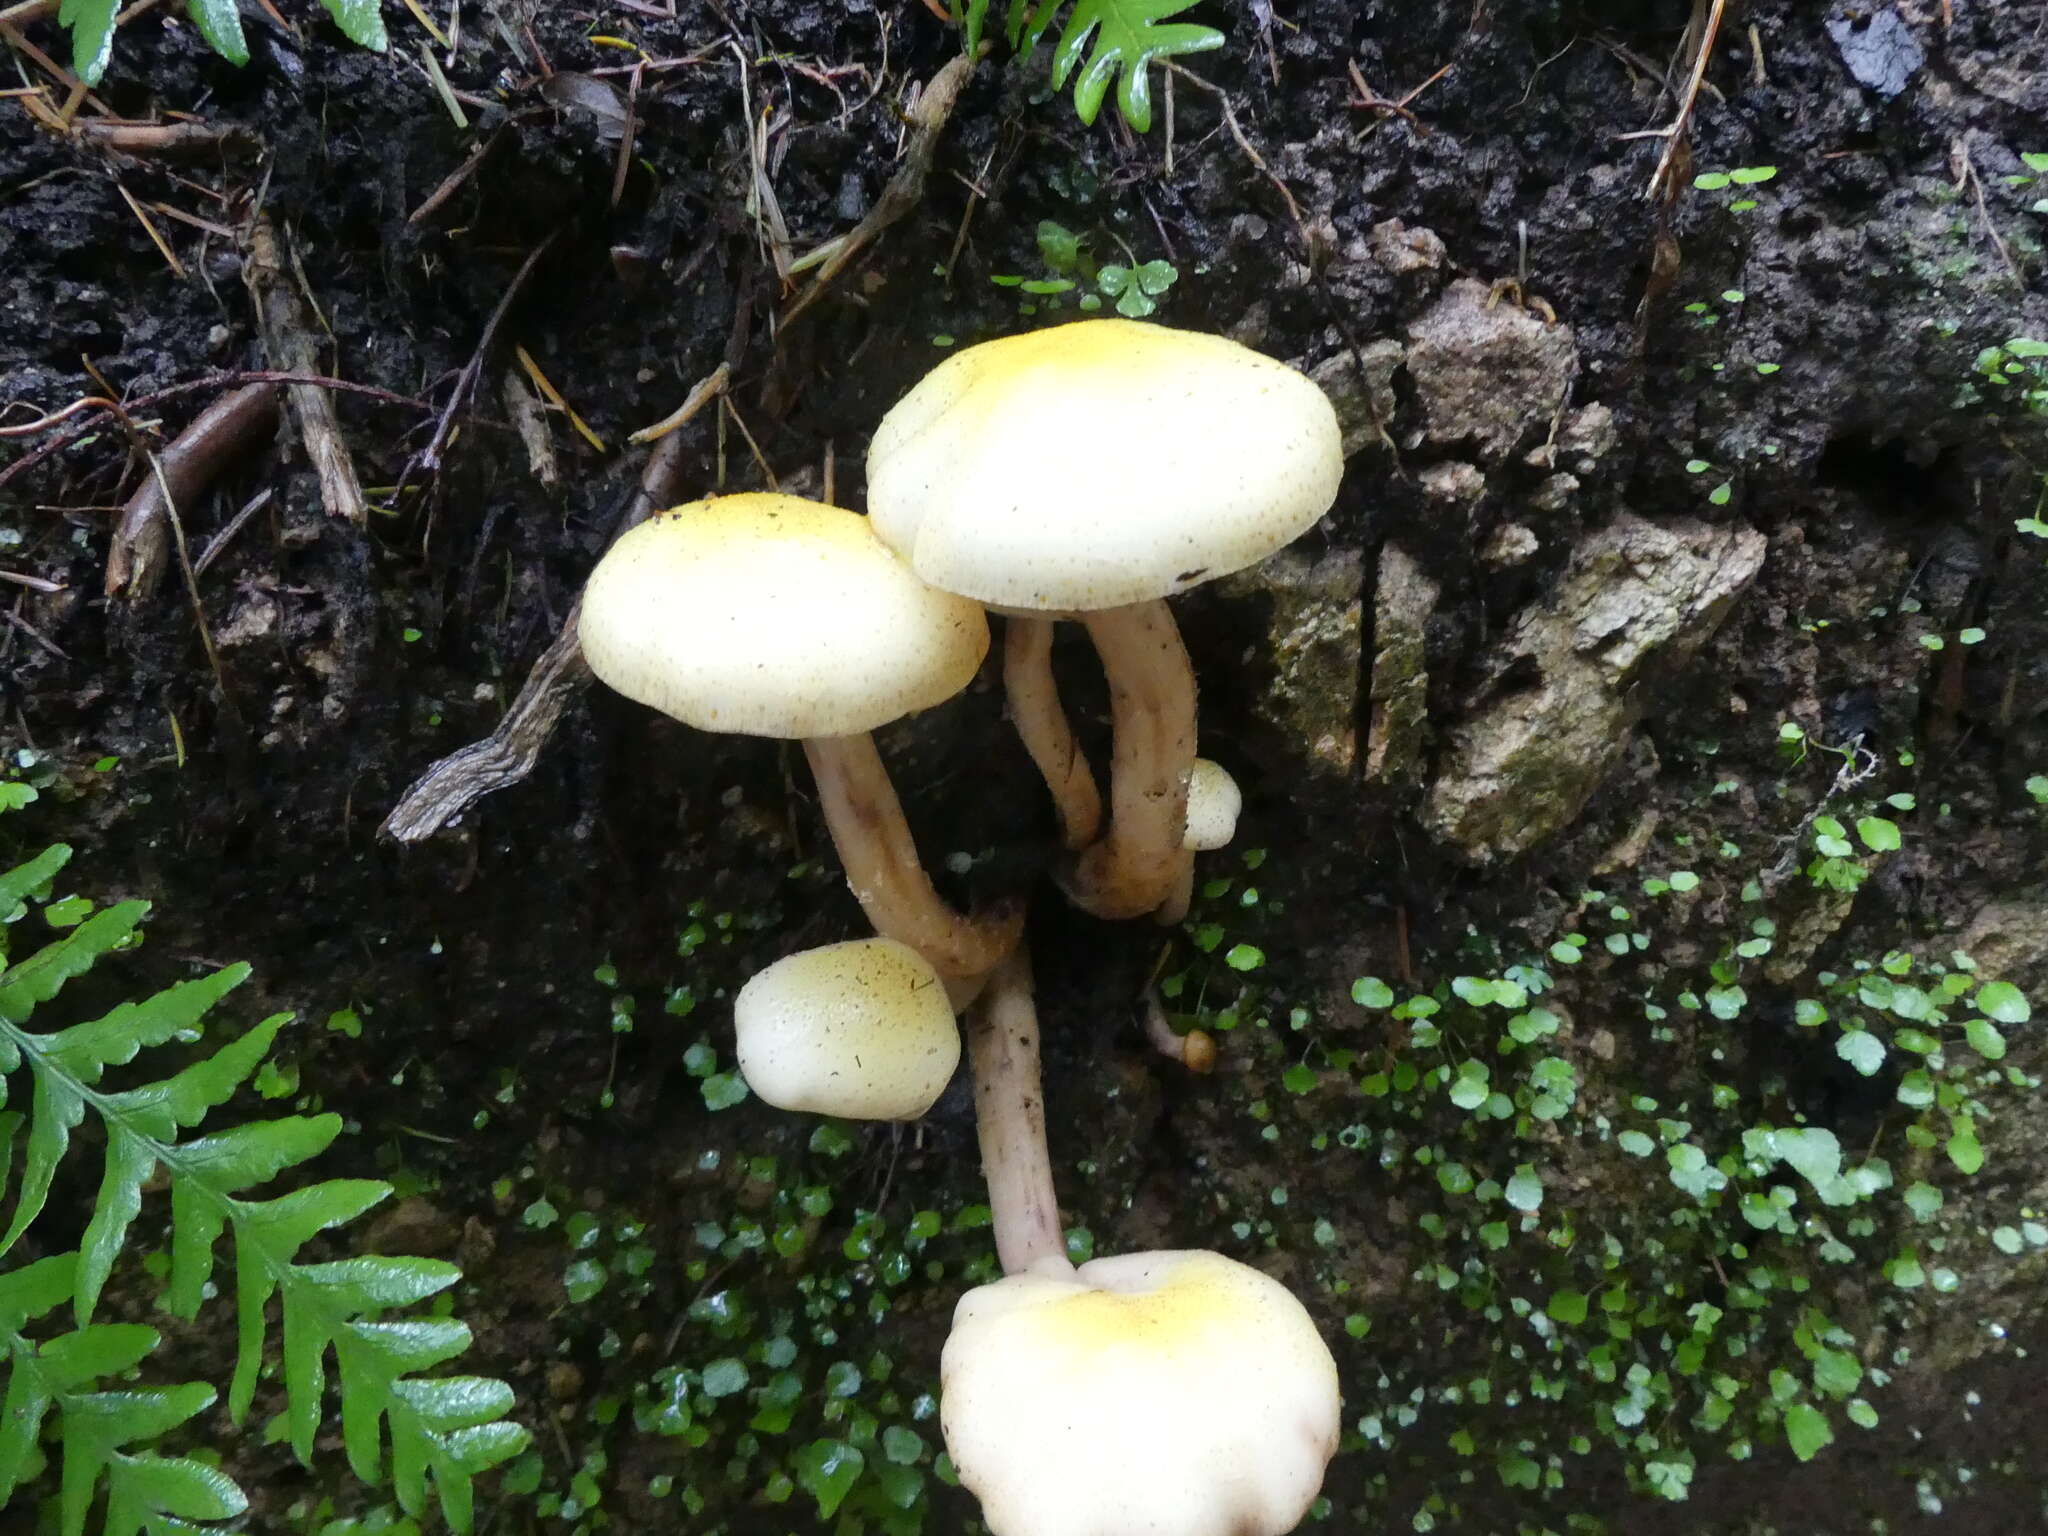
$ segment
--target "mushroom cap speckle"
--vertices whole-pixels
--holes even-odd
[[[940,364],[887,413],[872,439],[868,459],[869,506],[876,532],[933,585],[1003,608],[1025,611],[1087,611],[1160,598],[1262,560],[1309,528],[1333,502],[1343,468],[1341,434],[1333,407],[1320,388],[1300,372],[1225,338],[1118,319],[1093,319],[1003,338],[964,349]]]
[[[1242,805],[1242,791],[1229,773],[1213,760],[1196,758],[1190,772],[1184,847],[1198,851],[1212,851],[1227,846],[1234,836]]]
[[[1260,1272],[1211,1252],[1163,1250],[1096,1259],[1071,1273],[1031,1270],[971,1291],[959,1302],[942,1358],[941,1429],[961,1480],[978,1498],[993,1536],[1278,1536],[1293,1529],[1315,1497],[1339,1434],[1340,1397],[1335,1363],[1304,1308],[1286,1288]]]
[[[783,494],[748,493],[697,502],[657,514],[620,537],[602,558],[586,584],[578,630],[582,650],[596,676],[618,692],[700,729],[789,739],[862,733],[953,696],[971,681],[990,644],[985,614],[977,605],[924,584],[874,534],[866,517]]]
[[[765,1102],[782,1109],[859,1119],[908,1120],[924,1115],[953,1076],[961,1054],[960,1038],[944,985],[928,962],[909,946],[890,939],[874,938],[837,943],[787,956],[755,975],[741,988],[734,1005],[739,1068],[750,1089]]]

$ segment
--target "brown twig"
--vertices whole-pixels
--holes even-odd
[[[1303,247],[1304,258],[1312,263],[1317,247],[1310,235],[1299,204],[1286,184],[1268,165],[1248,139],[1238,121],[1227,92],[1222,88],[1169,59],[1161,61],[1166,69],[1215,97],[1223,114],[1225,124],[1235,143],[1251,165],[1264,176],[1280,195],[1287,208]]]
[[[783,310],[780,323],[786,327],[821,297],[845,268],[880,234],[920,204],[941,135],[977,62],[963,54],[949,62],[933,76],[906,117],[913,130],[898,168],[872,207],[838,244],[807,287]]]
[[[312,372],[316,367],[316,348],[302,298],[288,277],[278,236],[267,215],[259,211],[250,221],[245,246],[244,273],[268,355],[282,372]],[[291,408],[320,488],[323,505],[329,514],[362,528],[367,522],[367,505],[351,457],[344,442],[330,394],[314,387],[289,386]]]
[[[205,409],[153,462],[154,472],[127,502],[114,532],[103,585],[108,597],[126,594],[131,602],[148,597],[160,582],[165,562],[168,520],[176,503],[187,503],[218,475],[232,459],[274,430],[277,418],[278,386],[254,383],[224,396]],[[116,407],[116,414],[126,421],[127,413]]]
[[[722,394],[729,384],[731,369],[729,363],[721,363],[717,369],[693,386],[678,409],[660,421],[630,434],[627,441],[636,445],[658,440],[668,435],[694,417],[715,394]]]
[[[74,101],[62,114],[64,125],[68,130],[76,99],[81,99],[104,117],[113,118],[118,116],[70,71],[57,63],[19,32],[9,21],[12,11],[0,14],[0,39],[35,63],[73,94]]]
[[[1664,132],[1665,146],[1644,194],[1645,199],[1655,200],[1661,193],[1668,194],[1667,179],[1687,133],[1726,6],[1726,0],[1711,0],[1692,66],[1676,117]],[[1701,4],[1707,4],[1709,0],[1697,0]]]
[[[74,133],[97,148],[135,157],[178,159],[216,153],[250,153],[261,145],[255,134],[238,124],[217,125],[199,122],[157,123],[94,119],[75,123]]]
[[[625,114],[618,145],[610,203],[615,210],[622,200],[631,166],[638,125],[638,96],[643,75],[643,64],[636,64],[630,76],[625,104]]]
[[[405,465],[391,499],[395,506],[415,471],[436,477],[458,414],[473,392],[487,356],[505,316],[543,255],[551,248],[557,236],[551,233],[530,252],[505,289],[485,326],[474,351],[458,377],[438,417],[428,444]]]
[[[1387,116],[1398,116],[1409,122],[1419,135],[1428,136],[1433,130],[1421,122],[1409,108],[1410,104],[1429,88],[1450,73],[1454,65],[1447,63],[1421,83],[1397,100],[1390,100],[1379,96],[1366,82],[1356,61],[1348,60],[1347,71],[1357,94],[1346,103],[1353,108],[1374,110],[1380,113],[1382,122]]]
[[[242,370],[181,382],[133,399],[122,405],[107,397],[85,397],[40,420],[16,428],[0,429],[0,438],[22,436],[47,429],[81,410],[90,409],[102,414],[141,413],[167,399],[198,390],[223,390],[256,383],[305,385],[364,395],[388,404],[402,405],[424,412],[433,409],[426,402],[377,387],[320,375],[263,370]],[[99,429],[95,421],[31,452],[0,471],[0,485],[4,485],[42,461],[68,448]]]
[[[436,762],[410,786],[380,827],[380,835],[402,843],[419,842],[435,834],[483,796],[520,782],[530,773],[564,709],[591,677],[582,656],[577,628],[580,598],[552,643],[534,664],[514,701],[490,735]],[[641,473],[640,484],[621,516],[614,538],[676,500],[681,479],[684,438],[672,431],[657,443]],[[701,386],[691,394],[702,405],[720,391]],[[705,384],[728,374],[723,364]]]
[[[1951,168],[1955,175],[1955,188],[1959,192],[1967,185],[1972,189],[1976,209],[1985,231],[2008,271],[2016,280],[2024,284],[2024,279],[2006,242],[1999,232],[1989,211],[1981,178],[1976,169],[1966,135],[1954,141],[1950,153]]]
[[[501,395],[512,423],[526,451],[530,471],[542,485],[552,487],[558,482],[559,474],[548,424],[543,416],[538,398],[523,380],[518,369],[508,367],[501,378]]]
[[[428,196],[407,218],[407,226],[417,226],[444,205],[479,168],[504,139],[518,116],[527,115],[522,112],[502,123],[473,150]]]

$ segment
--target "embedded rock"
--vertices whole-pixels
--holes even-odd
[[[1486,491],[1486,477],[1473,465],[1455,460],[1432,465],[1422,471],[1418,478],[1423,493],[1430,501],[1452,505],[1476,503]]]
[[[1419,783],[1428,736],[1425,626],[1438,598],[1440,589],[1399,546],[1389,543],[1380,552],[1375,601],[1375,641],[1365,774],[1368,782],[1395,788]]]
[[[1391,382],[1404,357],[1404,348],[1393,339],[1381,339],[1356,350],[1345,347],[1304,371],[1324,390],[1336,412],[1342,434],[1342,450],[1347,459],[1380,437],[1394,415],[1397,402]]]
[[[1711,634],[1761,565],[1767,541],[1749,527],[1680,522],[1654,524],[1626,514],[1585,539],[1551,598],[1520,613],[1486,664],[1487,684],[1451,731],[1451,746],[1426,802],[1424,820],[1432,832],[1481,862],[1522,853],[1570,824],[1625,750],[1641,705],[1634,688],[1653,659],[1666,665],[1683,659]]]
[[[1426,415],[1426,439],[1433,444],[1471,443],[1484,462],[1502,461],[1533,431],[1547,428],[1563,404],[1577,360],[1573,334],[1567,325],[1550,325],[1510,303],[1497,301],[1488,286],[1470,278],[1454,282],[1428,312],[1410,326],[1407,362]]]
[[[1338,774],[1350,775],[1356,758],[1355,714],[1361,665],[1362,563],[1357,552],[1336,551],[1316,556],[1295,547],[1218,583],[1230,596],[1258,595],[1271,602],[1268,633],[1261,647],[1274,673],[1253,704],[1269,725],[1297,744],[1309,760]]]

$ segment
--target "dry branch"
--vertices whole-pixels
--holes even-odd
[[[920,204],[940,137],[977,62],[964,55],[954,59],[933,76],[906,117],[914,131],[898,168],[874,205],[837,244],[810,284],[784,309],[780,324],[787,326],[823,295],[842,271],[887,228]]]
[[[553,642],[535,663],[502,720],[490,735],[436,762],[412,784],[381,825],[379,834],[399,842],[413,844],[433,835],[484,796],[522,781],[531,771],[565,707],[590,678],[577,633],[580,597]],[[656,444],[642,473],[639,487],[620,519],[614,538],[646,519],[653,511],[674,504],[681,475],[683,437],[672,431]],[[690,395],[700,408],[721,392],[728,370],[723,365]]]
[[[278,385],[254,383],[223,396],[203,411],[157,459],[162,473],[149,476],[124,507],[109,550],[104,589],[109,597],[124,594],[133,602],[153,593],[165,570],[168,538],[167,522],[173,501],[187,505],[237,456],[276,429]]]
[[[316,345],[307,323],[306,309],[285,268],[277,235],[267,216],[258,211],[250,223],[245,244],[245,273],[270,361],[279,371],[317,373]],[[361,528],[367,521],[367,506],[351,457],[343,441],[330,393],[312,385],[291,385],[290,396],[293,413],[318,480],[323,504],[329,513]]]

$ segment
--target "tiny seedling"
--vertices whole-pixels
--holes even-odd
[[[1047,275],[1034,278],[1012,273],[991,274],[991,284],[1020,292],[1020,314],[1061,309],[1076,287],[1083,290],[1073,302],[1084,312],[1099,312],[1105,300],[1112,300],[1118,313],[1132,319],[1148,317],[1157,311],[1159,298],[1178,280],[1178,269],[1163,259],[1129,264],[1097,263],[1086,248],[1086,238],[1049,219],[1037,226],[1036,243]]]
[[[1744,190],[1772,180],[1777,174],[1776,166],[1752,166],[1704,173],[1694,178],[1695,189],[1710,192],[1732,191],[1737,193],[1727,204],[1729,212],[1742,213],[1755,209],[1759,203]]]

